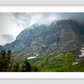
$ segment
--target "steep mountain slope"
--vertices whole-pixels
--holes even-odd
[[[71,51],[80,49],[80,46],[82,46],[82,44],[84,40],[83,41],[84,37],[84,26],[79,25],[76,21],[70,20],[62,20],[55,22],[55,21],[50,24],[49,26],[41,25],[32,25],[31,28],[27,28],[25,29],[17,36],[15,41],[2,47],[2,45],[0,49],[11,49],[12,52],[20,52],[20,54],[36,53],[44,53],[42,52],[48,53],[53,52],[68,51],[72,50]]]

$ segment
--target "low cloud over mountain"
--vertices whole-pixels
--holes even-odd
[[[52,12],[53,13],[48,12],[44,13],[46,12],[39,13],[39,12],[34,13],[33,12],[29,13],[13,13],[9,14],[12,16],[10,17],[13,17],[15,23],[16,21],[17,25],[25,28],[31,25],[36,23],[39,24],[43,24],[47,25],[51,23],[51,22],[55,20],[68,19],[76,20],[78,22],[82,24],[84,24],[84,13],[71,13],[73,12],[68,13],[64,12],[66,13],[62,13]]]
[[[1,17],[0,22],[0,36],[1,42],[0,40],[0,45],[4,45],[9,42],[7,41],[9,40],[2,40],[4,39],[3,35],[6,34],[10,34],[14,36],[14,39],[16,39],[17,35],[19,35],[20,32],[26,28],[30,28],[29,29],[33,27],[28,27],[34,24],[43,25],[41,24],[48,25],[49,25],[53,22],[51,21],[55,21],[55,22],[59,20],[65,20],[69,19],[74,20],[83,25],[84,23],[84,13],[82,12],[11,12],[9,13],[0,13],[0,19]]]
[[[5,41],[9,43],[13,41],[14,41],[14,36],[10,34],[3,34],[2,36]]]

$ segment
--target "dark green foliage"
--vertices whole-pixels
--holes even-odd
[[[31,72],[31,66],[27,59],[26,59],[22,65],[21,67],[21,71],[24,72]]]
[[[15,72],[19,72],[19,66],[18,61],[14,66],[13,71]]]
[[[9,50],[6,52],[5,50],[1,50],[0,55],[0,72],[31,72],[31,71],[35,72],[39,71],[38,67],[36,66],[31,67],[31,66],[27,59],[26,58],[26,61],[24,57],[22,64],[17,63],[19,62],[14,63],[13,61],[14,59],[11,55],[11,51]],[[24,60],[25,60],[25,61],[24,62]]]
[[[0,55],[0,72],[84,72],[84,62],[76,65],[72,65],[73,63],[73,59],[75,60],[76,57],[78,57],[78,54],[74,54],[69,52],[67,54],[65,53],[58,53],[50,54],[52,53],[48,54],[41,54],[37,57],[34,59],[26,59],[27,57],[31,57],[29,56],[25,56],[25,57],[22,55],[18,57],[18,55],[16,59],[18,58],[18,60],[16,60],[13,64],[13,57],[11,55],[11,51],[9,50],[6,52],[5,50],[1,50]],[[21,60],[21,65],[20,63]]]
[[[32,68],[33,73],[34,72],[38,72],[39,71],[38,67],[34,65]]]
[[[11,52],[12,51],[8,50],[7,54],[5,50],[1,50],[0,55],[0,72],[4,71],[2,72],[4,72],[12,70],[11,69],[10,65],[11,57]]]

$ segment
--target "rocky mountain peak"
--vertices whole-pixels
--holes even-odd
[[[29,28],[24,29],[21,33],[17,36],[15,41],[7,45],[3,46],[2,50],[3,49],[10,49],[13,51],[11,52],[15,52],[19,51],[24,54],[25,53],[34,53],[36,52],[41,53],[46,52],[44,53],[54,52],[65,51],[69,50],[73,49],[71,50],[79,49],[83,41],[84,37],[84,26],[82,26],[75,21],[71,20],[61,20],[59,21],[53,22],[49,25],[48,26],[44,25],[35,25],[35,24],[33,25]]]

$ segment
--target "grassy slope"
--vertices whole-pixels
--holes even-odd
[[[41,60],[33,64],[41,68],[41,71],[47,71],[45,70],[49,71],[47,70],[51,71],[57,68],[61,68],[63,63],[64,63],[65,60],[63,59],[65,59],[63,53],[60,53],[58,54],[49,55],[48,53],[48,55],[41,58]]]
[[[64,53],[60,52],[62,53],[58,53],[52,54],[53,53],[45,54],[47,53],[43,54],[40,54],[37,58],[31,59],[28,60],[32,66],[34,65],[38,67],[39,69],[40,67],[41,72],[63,72],[61,71],[65,72],[69,72],[69,69],[68,71],[66,66],[64,69],[65,61],[65,54],[67,53]],[[84,62],[81,63],[73,66],[72,67],[72,71],[70,72],[83,72],[84,70]],[[36,54],[32,54],[30,55],[26,56],[28,55],[22,56],[24,55],[17,56],[15,62],[19,62],[19,64],[22,64],[25,59],[31,56],[34,56]],[[73,59],[74,59],[79,55],[72,54]]]

